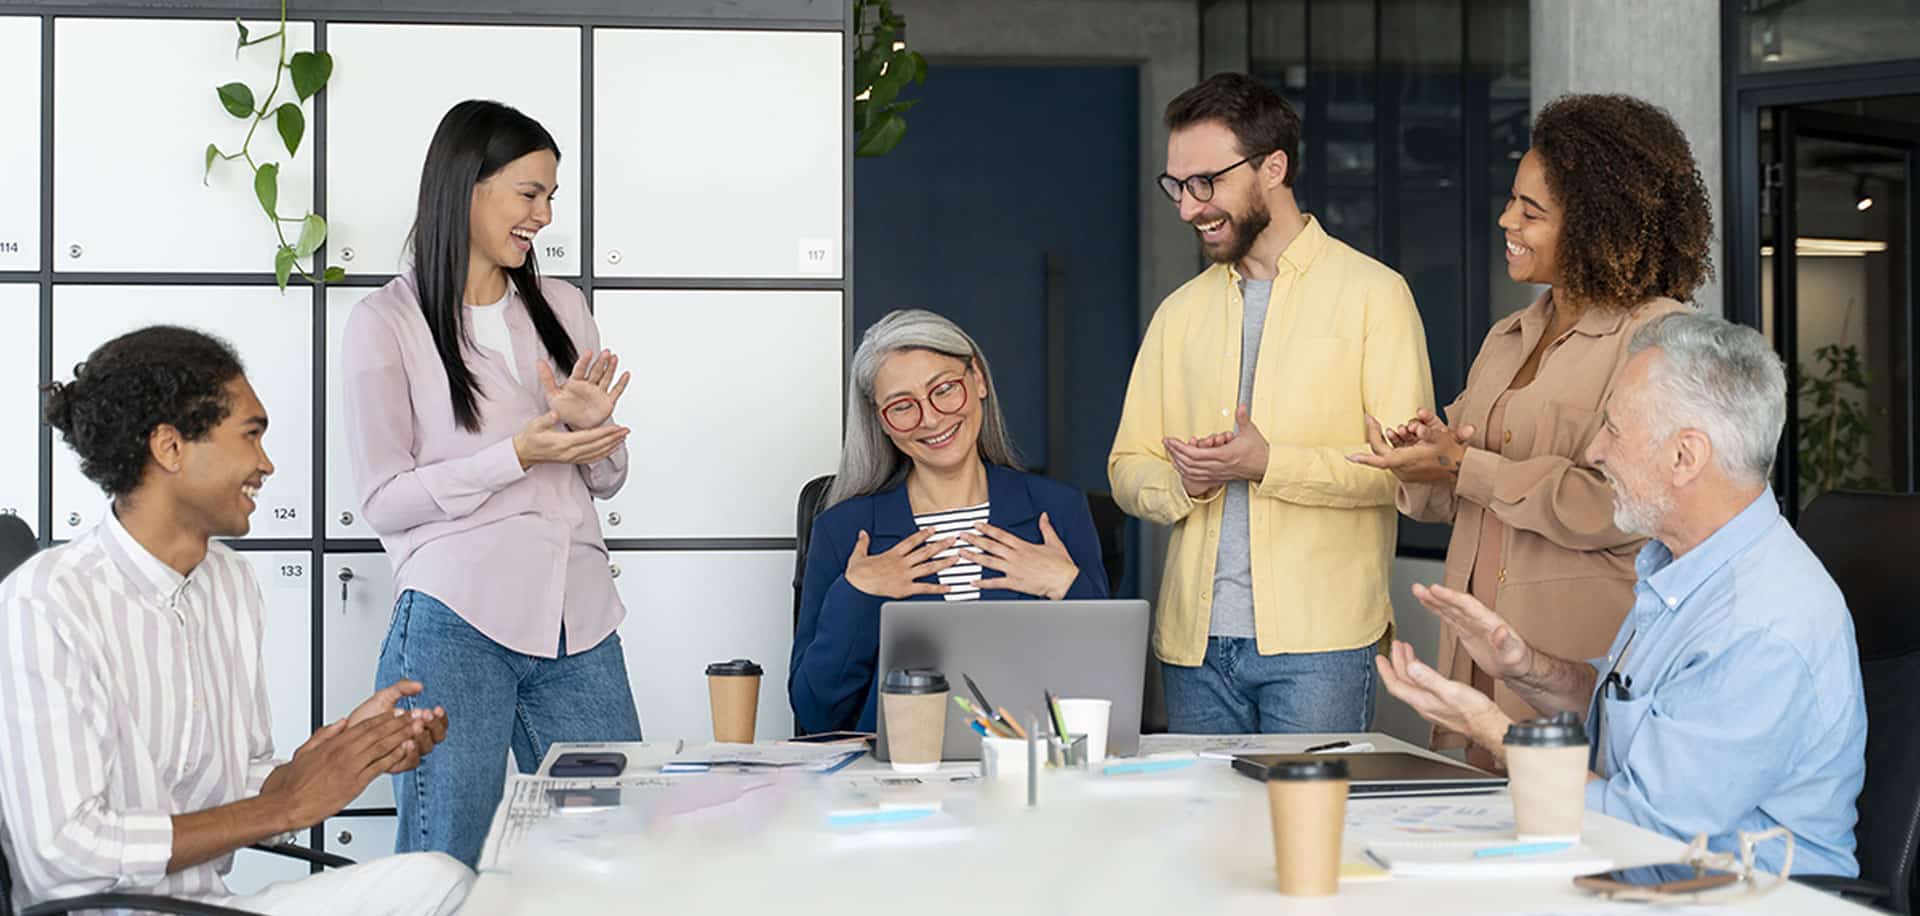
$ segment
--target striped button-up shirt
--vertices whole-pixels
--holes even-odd
[[[144,549],[110,513],[94,530],[72,543],[36,555],[0,585],[0,715],[6,726],[0,746],[0,837],[16,877],[15,904],[96,892],[149,892],[204,899],[228,894],[221,876],[230,866],[231,855],[168,875],[173,839],[172,818],[254,796],[275,765],[261,653],[263,599],[248,562],[217,541],[190,575],[184,577]]]

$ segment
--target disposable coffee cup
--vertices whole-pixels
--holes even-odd
[[[923,773],[936,771],[940,762],[946,721],[949,684],[942,672],[926,669],[894,669],[886,674],[880,690],[884,713],[888,755],[892,768],[900,772]]]
[[[1562,713],[1556,716],[1513,723],[1504,738],[1510,792],[1514,807],[1517,838],[1523,841],[1578,841],[1584,809],[1588,766],[1588,741],[1583,727],[1571,713]]]
[[[1330,896],[1337,893],[1344,818],[1349,786],[1347,764],[1340,760],[1278,762],[1267,770],[1266,779],[1273,831],[1276,874],[1280,893],[1291,896],[1314,897]]]
[[[708,664],[706,671],[709,684],[713,734],[715,742],[748,744],[754,742],[759,691],[763,668],[746,658]]]

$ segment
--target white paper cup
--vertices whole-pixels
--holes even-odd
[[[1105,760],[1109,733],[1112,702],[1105,699],[1074,698],[1057,700],[1068,735],[1081,734],[1086,735],[1089,765],[1098,766]]]

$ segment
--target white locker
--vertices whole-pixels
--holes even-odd
[[[9,430],[9,441],[0,451],[0,514],[18,516],[39,533],[39,485],[41,469],[37,434],[40,422],[40,399],[38,394],[40,325],[39,287],[31,284],[0,284],[0,326],[8,330],[0,336],[0,429]]]
[[[596,315],[603,342],[635,377],[616,410],[617,420],[631,428],[629,482],[614,499],[599,504],[603,534],[608,538],[727,537],[792,537],[795,499],[807,480],[836,470],[841,442],[842,295],[834,291],[599,291],[595,293]]]
[[[328,819],[324,822],[322,837],[325,852],[346,857],[359,862],[365,862],[393,854],[398,818],[392,815],[345,815]],[[390,777],[382,777],[383,782]]]
[[[383,553],[328,554],[323,569],[322,591],[323,637],[321,689],[323,722],[333,722],[345,716],[374,693],[380,653],[387,633],[395,598],[391,567]],[[375,780],[349,808],[388,807],[393,805],[391,777],[383,776]]]
[[[7,126],[0,134],[0,175],[6,175],[10,186],[8,205],[0,208],[0,270],[39,270],[41,254],[41,130],[42,20],[37,17],[0,17],[0,88],[0,123]]]
[[[286,760],[312,735],[310,702],[312,685],[311,620],[311,555],[301,551],[244,551],[241,555],[251,563],[265,601],[262,653],[273,723],[272,731],[276,756]],[[275,882],[303,877],[310,873],[306,862],[246,849],[236,852],[232,870],[225,878],[229,888],[238,894],[254,893]],[[294,840],[304,845],[307,835],[304,831]]]
[[[342,374],[342,341],[346,323],[353,307],[373,290],[333,287],[328,289],[326,299],[327,352],[326,357],[326,383],[325,514],[322,521],[324,537],[329,539],[356,538],[374,538],[378,535],[361,518],[357,485],[349,453],[346,419],[344,381]]]
[[[629,614],[619,630],[643,732],[650,741],[672,740],[709,741],[712,737],[710,702],[704,669],[709,662],[747,657],[764,668],[756,726],[757,739],[783,738],[794,732],[786,690],[792,639],[792,551],[687,552],[670,551],[620,551],[611,555],[616,587]]]
[[[260,105],[273,82],[277,41],[246,48],[235,60],[236,26],[232,20],[184,20],[63,18],[55,21],[55,216],[53,244],[56,270],[102,272],[272,272],[278,235],[255,197],[253,172],[240,160],[216,162],[204,187],[205,149],[210,142],[228,154],[238,151],[250,124],[227,113],[215,88],[234,81],[248,84]],[[270,118],[255,133],[251,148],[255,162],[279,164],[278,211],[283,216],[301,216],[312,206],[313,112],[306,110],[308,129],[296,155],[289,155]],[[289,22],[288,53],[313,47],[312,23]],[[254,36],[273,32],[278,22],[247,22]],[[288,78],[273,104],[297,100]]]
[[[326,168],[332,232],[328,253],[330,261],[353,272],[388,274],[399,272],[402,254],[413,221],[421,169],[432,134],[446,110],[464,99],[491,99],[513,106],[541,123],[553,136],[561,151],[553,222],[535,240],[541,272],[558,277],[579,274],[579,209],[582,87],[580,29],[435,25],[336,24],[328,28],[329,51],[352,66],[342,66],[329,90],[329,130]]]
[[[263,650],[276,757],[287,760],[312,735],[312,580],[318,571],[312,568],[312,555],[303,551],[244,551],[241,555],[251,563],[265,600]]]
[[[843,158],[842,38],[838,33],[674,30],[600,29],[594,32],[595,274],[610,277],[841,277]]]
[[[261,490],[248,537],[252,539],[310,537],[312,441],[312,335],[311,296],[295,289],[284,294],[272,287],[212,287],[56,286],[54,293],[53,362],[55,380],[71,380],[74,367],[101,344],[128,331],[155,324],[177,324],[208,332],[234,346],[271,422],[264,445],[275,470]],[[53,489],[54,537],[67,540],[91,527],[107,504],[104,493],[81,474],[77,457],[63,442],[54,447]]]

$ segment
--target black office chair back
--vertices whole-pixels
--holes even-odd
[[[801,490],[797,502],[795,563],[792,583],[793,591],[793,627],[797,631],[804,576],[812,526],[816,517],[823,510],[825,500],[834,480],[834,475],[823,475],[808,482]]]
[[[3,580],[28,559],[38,550],[38,542],[28,524],[18,516],[6,515],[0,517],[0,580]]]
[[[1920,495],[1846,492],[1821,494],[1801,515],[1798,532],[1842,590],[1852,614],[1860,653],[1868,720],[1865,785],[1858,800],[1857,857],[1862,878],[1887,889],[1886,907],[1899,914],[1912,913],[1916,859],[1920,852],[1920,728],[1920,663],[1920,552],[1909,537],[1920,528]]]

